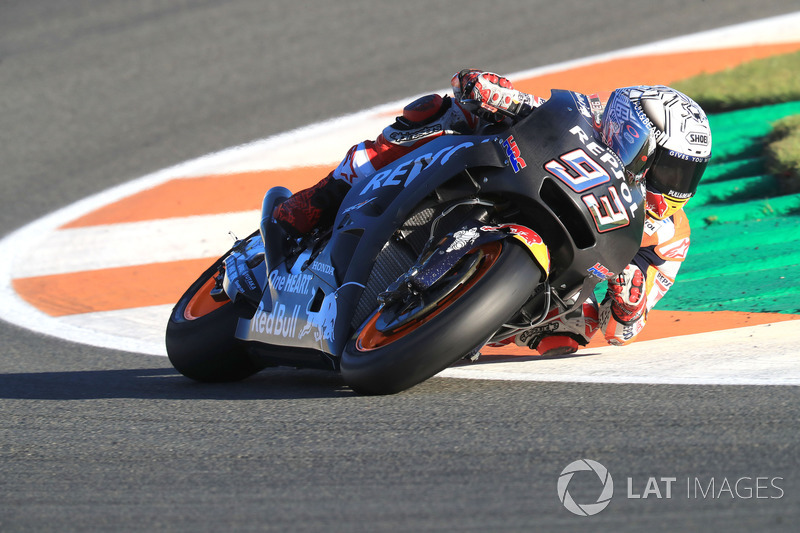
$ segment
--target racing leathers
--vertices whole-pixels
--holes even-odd
[[[543,99],[517,91],[506,78],[479,70],[467,69],[455,75],[451,81],[455,98],[433,94],[418,99],[404,108],[403,113],[374,140],[365,140],[351,147],[336,168],[314,186],[298,192],[275,208],[272,216],[290,235],[298,237],[317,228],[326,228],[332,225],[339,206],[350,187],[363,182],[380,169],[441,135],[474,133],[487,124],[513,120],[514,115],[524,114],[544,103]],[[663,221],[647,216],[641,247],[629,266],[609,280],[607,294],[600,305],[593,296],[566,316],[556,318],[557,309],[553,309],[542,323],[517,333],[493,346],[513,343],[533,349],[544,355],[572,353],[581,345],[586,345],[599,328],[610,345],[629,344],[643,328],[649,311],[663,296],[672,284],[689,245],[689,224],[683,211],[679,211]]]

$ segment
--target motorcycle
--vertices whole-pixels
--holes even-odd
[[[383,168],[348,191],[332,227],[299,239],[291,239],[271,217],[274,207],[292,194],[287,188],[274,187],[264,195],[260,228],[239,241],[192,284],[173,308],[166,331],[167,352],[172,365],[185,376],[203,382],[238,381],[271,366],[322,368],[340,372],[346,385],[362,394],[392,394],[412,387],[462,359],[473,357],[483,346],[574,312],[594,291],[596,285],[622,271],[640,247],[644,221],[644,186],[627,178],[621,160],[595,137],[589,102],[583,94],[554,89],[548,101],[511,126],[491,126],[476,135],[443,135]]]

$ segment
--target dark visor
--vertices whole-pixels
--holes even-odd
[[[622,130],[615,135],[613,147],[619,156],[627,170],[637,175],[647,165],[648,140],[651,133],[648,127],[640,122],[632,120],[622,125]]]
[[[669,151],[659,146],[656,151],[652,167],[647,175],[648,185],[654,186],[660,193],[681,198],[694,195],[710,158],[701,158],[685,156],[677,157],[669,155]]]

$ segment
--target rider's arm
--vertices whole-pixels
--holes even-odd
[[[649,312],[666,293],[675,281],[679,269],[686,255],[690,242],[690,226],[684,211],[678,211],[674,216],[662,221],[647,218],[645,225],[642,246],[631,263],[619,277],[609,281],[609,288],[606,298],[601,305],[601,328],[609,344],[622,345],[632,342],[645,325]],[[637,270],[642,273],[641,277],[636,275]]]
[[[385,128],[375,140],[366,140],[353,146],[333,172],[333,177],[353,184],[428,142],[442,135],[473,133],[478,125],[478,118],[449,97],[432,94],[418,99],[405,107],[401,116],[396,117],[395,122]]]
[[[292,235],[303,235],[315,228],[331,224],[342,200],[350,187],[413,150],[442,135],[475,133],[481,124],[481,118],[486,119],[495,115],[486,109],[498,110],[493,105],[485,109],[480,104],[483,97],[490,101],[500,101],[500,109],[512,94],[518,103],[523,102],[530,106],[539,106],[544,100],[513,90],[509,81],[494,74],[477,71],[463,71],[454,77],[453,87],[455,98],[433,94],[418,99],[404,108],[403,113],[374,140],[366,140],[351,147],[337,167],[322,180],[310,188],[298,192],[277,207],[272,216]],[[465,92],[460,85],[461,74],[468,86]],[[467,93],[471,96],[462,103],[462,96]],[[477,103],[478,109],[470,108]]]
[[[514,89],[513,85],[508,79],[497,74],[476,69],[464,69],[451,78],[451,84],[454,95],[461,105],[490,122],[500,122],[506,118],[524,117],[533,109],[544,103],[543,99]]]
[[[505,78],[489,72],[467,69],[455,75],[451,81],[454,98],[432,94],[420,98],[405,107],[402,114],[374,140],[366,140],[353,146],[332,173],[332,178],[346,181],[351,185],[433,139],[446,134],[464,134],[473,133],[479,128],[481,118],[489,120],[496,119],[499,113],[524,112],[541,105],[545,100],[513,89],[511,82]]]
[[[273,213],[274,218],[291,236],[299,236],[310,233],[314,228],[331,226],[339,207],[349,189],[380,169],[428,142],[444,134],[461,133],[473,133],[479,122],[476,116],[463,108],[451,98],[433,94],[421,98],[406,106],[402,114],[374,140],[366,140],[351,147],[341,162],[322,180],[310,188],[299,191],[278,206]]]

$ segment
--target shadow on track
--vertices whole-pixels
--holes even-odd
[[[0,399],[78,400],[123,398],[189,400],[206,399],[227,400],[339,398],[356,396],[354,392],[346,386],[338,373],[323,370],[299,369],[284,367],[268,368],[241,382],[212,384],[195,382],[181,375],[169,366],[148,368],[93,370],[71,370],[0,374]],[[574,358],[592,355],[588,353],[546,357],[542,356],[489,355],[481,356],[477,362],[465,361],[455,362],[454,367],[479,365],[484,366],[500,363]]]
[[[541,361],[580,358],[597,355],[597,352],[583,352],[581,353],[576,353],[557,355],[529,355],[497,354],[491,354],[481,355],[478,360],[474,362],[466,360],[456,362],[453,366],[488,365],[495,363],[522,362]]]
[[[236,383],[208,384],[191,381],[169,368],[69,371],[0,374],[0,399],[76,400],[120,398],[191,400],[204,399],[227,400],[334,398],[355,396],[353,392],[345,386],[340,376],[333,372],[287,369],[267,369],[246,380]]]

